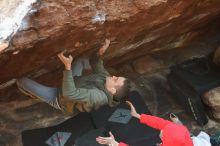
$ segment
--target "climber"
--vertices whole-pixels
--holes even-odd
[[[25,83],[24,79],[18,79],[17,84],[20,89],[29,95],[37,97],[46,102],[57,109],[59,109],[68,114],[72,114],[76,111],[83,112],[88,112],[94,109],[96,109],[103,105],[107,105],[112,106],[116,105],[125,97],[126,97],[129,91],[129,82],[127,78],[123,77],[111,76],[103,66],[103,62],[101,58],[103,56],[110,44],[110,40],[106,39],[104,45],[96,52],[92,56],[89,60],[84,58],[80,58],[75,60],[72,65],[73,58],[70,54],[67,58],[62,51],[58,56],[61,61],[64,65],[65,69],[63,72],[62,89],[60,95],[56,97],[44,96],[38,96],[32,92],[34,89],[26,90],[24,86],[28,83]],[[82,76],[83,69],[87,69],[91,68],[93,72],[92,74],[86,76]],[[31,82],[30,79],[26,82]],[[30,88],[27,85],[26,88]]]

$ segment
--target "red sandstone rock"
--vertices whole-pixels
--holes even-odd
[[[213,117],[216,119],[220,120],[220,97],[219,99],[220,95],[220,87],[216,87],[216,88],[210,90],[204,93],[203,97],[202,97],[204,102],[209,108],[211,112]]]
[[[5,82],[11,79],[30,74],[34,76],[39,70],[47,68],[48,72],[53,72],[62,65],[56,57],[56,54],[61,51],[67,49],[75,55],[82,54],[86,54],[91,51],[93,51],[103,42],[105,38],[109,38],[113,41],[106,55],[107,65],[111,66],[130,61],[134,59],[149,53],[173,49],[185,46],[189,44],[195,39],[199,38],[207,34],[207,30],[210,30],[212,22],[220,13],[220,0],[215,0],[211,1],[203,0],[191,1],[193,0],[182,0],[178,1],[168,0],[120,0],[98,1],[88,0],[84,1],[74,0],[58,0],[54,1],[48,0],[40,0],[36,6],[36,12],[26,17],[27,26],[19,31],[11,40],[9,47],[0,54],[0,83]]]

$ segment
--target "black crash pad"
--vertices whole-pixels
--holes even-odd
[[[102,145],[98,143],[97,144],[96,138],[99,136],[105,137],[108,136],[108,131],[105,131],[107,130],[103,127],[98,129],[92,130],[91,130],[85,134],[80,137],[76,139],[75,144],[75,146],[104,146]]]
[[[29,130],[27,130],[22,132],[22,136],[23,146],[49,146],[45,143],[54,133],[59,132],[66,132],[71,133],[71,135],[64,146],[73,146],[73,145],[75,142],[76,138],[80,137],[81,136],[87,132],[94,129],[94,126],[91,119],[91,115],[88,113],[81,113],[76,116],[67,120],[64,122],[56,126],[44,128]]]
[[[130,143],[130,146],[156,146],[156,144],[160,144],[161,142],[161,140],[158,135],[146,135],[148,136],[144,137],[134,140]]]
[[[191,88],[197,92],[197,94],[201,95],[208,90],[216,87],[220,85],[220,78],[219,73],[220,75],[220,71],[219,67],[212,63],[214,62],[208,58],[198,58],[184,62],[181,64],[176,65],[172,67],[171,68],[171,72],[172,76],[175,76],[176,80],[179,80],[189,88]]]
[[[92,118],[96,127],[96,128],[105,127],[107,131],[111,131],[118,141],[122,141],[131,144],[135,145],[135,143],[150,143],[150,141],[146,141],[146,137],[151,137],[155,140],[151,142],[159,142],[159,131],[147,126],[147,125],[140,124],[138,119],[132,118],[129,120],[127,124],[109,121],[110,118],[114,113],[116,111],[119,109],[126,109],[130,110],[128,105],[126,103],[122,103],[116,107],[112,108],[107,106],[105,106],[98,110],[92,112]],[[144,101],[139,93],[135,91],[131,91],[128,97],[128,100],[132,102],[136,109],[138,113],[140,113],[151,114],[144,102]],[[120,115],[119,113],[118,117],[123,116],[127,117],[125,116],[127,115],[123,113]],[[157,143],[152,143],[150,144],[154,145]]]
[[[23,131],[22,136],[23,146],[47,146],[46,141],[55,135],[56,137],[59,133],[63,133],[67,135],[66,141],[64,146],[73,146],[74,144],[77,146],[82,146],[92,144],[91,146],[100,145],[95,142],[95,137],[99,136],[108,136],[107,132],[111,131],[114,135],[118,141],[122,141],[127,143],[133,146],[147,146],[154,145],[160,141],[158,136],[160,132],[147,126],[139,123],[137,119],[129,117],[126,123],[119,123],[108,120],[117,109],[120,109],[129,111],[130,109],[126,103],[122,103],[116,107],[112,108],[108,106],[104,106],[98,110],[91,113],[80,113],[76,116],[58,125],[51,127],[29,130]],[[130,92],[129,96],[129,100],[133,103],[136,108],[137,112],[150,114],[150,113],[144,102],[142,98],[137,91],[133,91],[135,92]],[[119,117],[123,119],[123,112],[121,116],[119,111]],[[130,115],[130,112],[125,113]],[[69,132],[71,134],[69,137]],[[90,137],[90,139],[87,138]]]
[[[220,68],[215,65],[210,58],[195,58],[195,59],[184,62],[171,67],[171,72],[168,76],[168,82],[170,86],[171,90],[175,97],[175,98],[186,110],[197,122],[198,124],[203,125],[207,124],[208,120],[208,119],[206,115],[205,110],[201,97],[203,94],[205,92],[216,87],[220,86]]]

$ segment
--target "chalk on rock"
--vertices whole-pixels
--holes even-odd
[[[106,14],[102,11],[97,11],[96,14],[92,19],[92,23],[96,23],[103,24],[105,22],[106,18]]]

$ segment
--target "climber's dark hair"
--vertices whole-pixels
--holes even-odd
[[[114,100],[121,101],[125,101],[123,100],[127,99],[130,89],[130,80],[126,78],[124,81],[124,84],[116,89],[116,92],[114,96]]]

